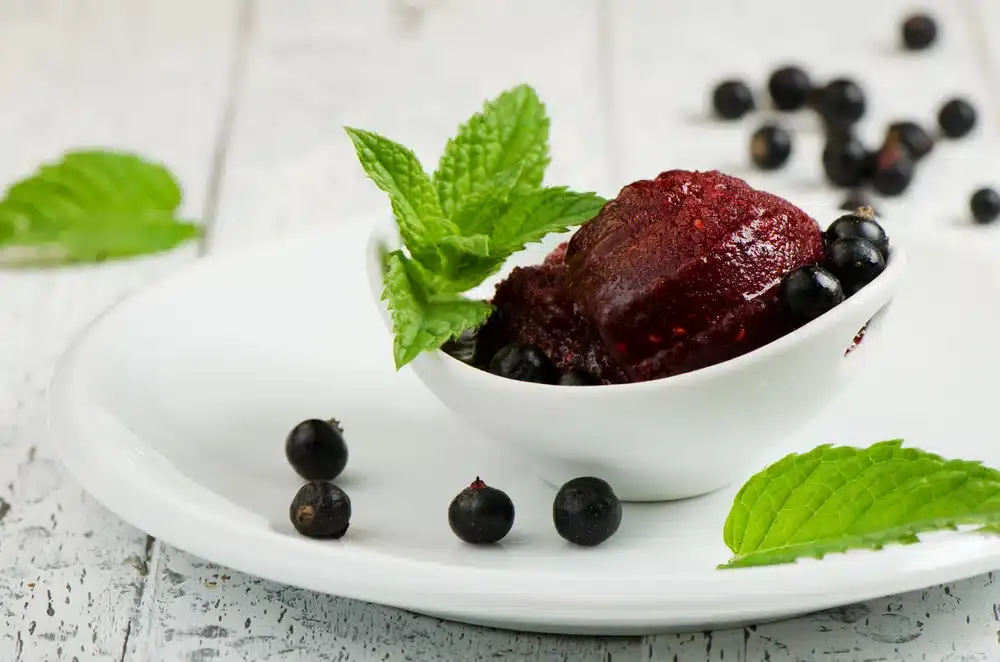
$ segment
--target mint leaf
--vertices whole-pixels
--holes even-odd
[[[6,264],[31,265],[97,261],[109,258],[130,256],[167,250],[198,236],[201,230],[195,225],[178,219],[176,215],[182,200],[181,188],[173,176],[163,165],[150,162],[134,154],[101,150],[77,150],[69,152],[58,162],[41,166],[33,175],[11,186],[0,203],[0,261]]]
[[[519,185],[523,167],[518,166],[499,173],[487,181],[476,186],[460,203],[452,215],[452,221],[462,234],[490,233],[497,219],[505,213],[509,207],[511,199]]]
[[[398,250],[387,255],[383,300],[387,302],[393,322],[394,340],[394,361],[397,369],[403,367],[423,352],[436,349],[449,339],[457,336],[467,329],[480,325],[491,313],[491,306],[485,302],[468,300],[460,297],[429,297],[420,290],[419,283],[411,275],[411,270],[407,268],[414,263]]]
[[[439,266],[442,260],[436,245],[442,238],[457,234],[457,229],[445,217],[431,181],[413,152],[400,144],[369,131],[344,127],[354,145],[358,158],[370,179],[382,190],[388,194],[398,227],[404,244],[414,258],[432,268]]]
[[[545,169],[549,162],[548,147],[549,122],[543,105],[531,86],[520,85],[499,95],[460,127],[456,136],[448,142],[434,177],[434,183],[444,214],[450,218],[475,189],[503,171],[519,166],[518,185],[528,188],[537,188],[542,182]]]
[[[920,533],[966,525],[996,526],[1000,521],[1000,472],[973,461],[948,460],[921,450],[901,447],[902,440],[889,440],[865,448],[821,446],[807,453],[789,455],[750,478],[737,495],[724,527],[724,540],[735,556],[724,567],[728,568],[787,563],[803,557],[822,558],[825,554],[855,549],[879,549],[890,543],[914,543]]]
[[[564,187],[548,187],[516,196],[502,217],[496,220],[491,235],[491,254],[495,256],[508,256],[523,249],[527,243],[539,241],[549,234],[563,232],[594,217],[606,203],[605,199],[593,193],[581,193],[572,191]]]

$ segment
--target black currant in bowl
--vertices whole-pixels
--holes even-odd
[[[470,544],[491,544],[499,541],[507,535],[513,526],[514,518],[514,506],[508,495],[502,491],[487,485],[479,477],[457,495],[450,504],[448,512],[449,525],[457,537]]]
[[[300,488],[293,499],[289,511],[290,520],[297,531],[302,535],[313,538],[341,538],[347,531],[351,516],[351,502],[346,492],[326,480],[313,480]]]
[[[574,544],[584,546],[595,546],[601,544],[617,532],[622,520],[623,512],[621,503],[608,483],[595,477],[580,477],[569,481],[560,488],[555,497],[553,505],[553,519],[555,527],[560,536]]]
[[[288,435],[285,442],[285,452],[288,462],[299,475],[307,480],[333,480],[343,472],[348,460],[348,450],[343,434],[343,430],[336,419],[326,420],[310,419],[297,424]]]
[[[831,245],[840,239],[859,238],[866,239],[876,247],[886,260],[889,254],[889,239],[884,229],[877,221],[874,211],[869,207],[862,207],[849,214],[844,215],[835,220],[828,228],[824,234],[826,241]]]
[[[597,376],[587,371],[579,369],[571,369],[562,374],[559,380],[559,384],[565,386],[586,386],[599,385],[601,382]]]
[[[885,270],[886,262],[878,248],[869,240],[858,237],[838,239],[830,245],[827,252],[826,268],[839,280],[845,295],[849,297],[856,293],[873,280]]]
[[[794,323],[801,326],[823,315],[845,300],[845,294],[839,281],[828,269],[815,265],[807,265],[791,271],[783,277],[779,287],[779,302],[786,316]]]

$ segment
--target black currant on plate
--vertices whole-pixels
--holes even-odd
[[[827,269],[814,265],[808,265],[792,270],[784,276],[779,287],[779,302],[786,316],[797,325],[803,325],[819,317],[845,300],[845,294],[838,279]]]
[[[755,105],[752,92],[745,82],[733,79],[724,81],[718,84],[713,91],[712,99],[714,111],[720,118],[732,120],[741,118],[754,109]]]
[[[989,188],[981,188],[974,193],[970,200],[970,206],[973,217],[977,223],[982,224],[990,223],[1000,218],[1000,194],[995,189]]]
[[[301,487],[296,494],[289,509],[290,519],[296,530],[304,536],[315,538],[341,538],[347,531],[351,516],[351,502],[347,494],[340,488],[325,480],[313,480]]]
[[[618,529],[622,521],[623,511],[621,503],[608,483],[595,477],[580,477],[569,481],[560,488],[555,497],[553,505],[553,519],[555,527],[560,536],[574,544],[584,546],[596,546],[610,538]]]
[[[327,420],[310,419],[297,424],[288,435],[285,442],[285,452],[288,462],[299,475],[307,480],[333,480],[343,472],[348,460],[348,450],[343,434],[343,430],[336,419]]]
[[[858,237],[839,239],[828,246],[827,250],[826,267],[840,282],[845,295],[849,297],[856,293],[873,280],[884,271],[886,264],[882,254],[874,244],[866,239]]]
[[[934,144],[933,136],[916,122],[908,121],[899,121],[891,124],[887,129],[885,143],[896,142],[905,148],[914,162],[919,161],[932,151]]]
[[[781,126],[773,124],[766,124],[755,131],[751,137],[750,148],[751,159],[756,166],[765,170],[773,170],[781,167],[787,162],[792,150],[792,141],[790,133]]]
[[[869,159],[868,151],[858,138],[853,136],[849,136],[845,138],[835,138],[828,140],[822,154],[822,163],[827,179],[833,184],[840,187],[856,187],[863,183],[868,173]]]
[[[474,362],[477,351],[477,329],[467,329],[461,333],[458,337],[450,339],[443,344],[441,348],[444,352],[456,359],[465,363],[470,364]]]
[[[864,115],[866,108],[866,98],[863,88],[856,82],[847,78],[838,78],[825,85],[818,94],[818,110],[826,121],[834,125],[853,125]]]
[[[488,368],[489,372],[499,376],[520,381],[548,384],[556,384],[559,379],[558,371],[550,359],[539,349],[533,346],[514,344],[509,344],[498,350],[491,360]]]
[[[828,244],[832,244],[841,239],[860,238],[870,241],[879,251],[885,260],[889,256],[889,239],[883,227],[878,223],[873,209],[869,207],[862,207],[857,209],[852,213],[840,216],[825,231],[824,236]]]
[[[938,114],[938,123],[943,135],[955,139],[966,136],[975,126],[977,119],[977,112],[970,102],[962,98],[954,98],[942,105]]]
[[[599,385],[601,382],[597,376],[587,371],[579,369],[570,369],[562,374],[559,380],[559,384],[565,386],[582,386]]]
[[[514,520],[514,506],[508,495],[500,490],[489,486],[478,477],[452,500],[448,510],[448,519],[450,527],[457,537],[470,544],[488,544],[497,542],[506,536],[512,528]]]
[[[879,193],[885,196],[897,196],[901,194],[909,187],[914,175],[914,164],[907,150],[897,143],[887,143],[876,153],[871,180],[873,188]]]
[[[866,207],[872,209],[877,217],[878,213],[874,207],[870,197],[863,189],[857,188],[849,192],[841,203],[838,208],[847,211],[854,211]]]
[[[924,50],[933,44],[937,36],[937,25],[933,18],[926,14],[921,13],[909,16],[904,21],[901,27],[901,34],[904,47],[908,50]]]
[[[806,104],[812,85],[809,75],[801,68],[796,66],[784,66],[774,71],[768,79],[768,90],[774,105],[779,111],[795,111],[803,108]]]

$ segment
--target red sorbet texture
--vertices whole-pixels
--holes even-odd
[[[793,329],[782,316],[776,295],[782,275],[800,266],[822,262],[824,248],[820,228],[812,218],[782,198],[754,189],[740,179],[719,173],[674,170],[626,186],[596,217],[581,227],[563,251],[561,246],[541,266],[515,270],[498,288],[493,302],[499,312],[486,324],[480,337],[491,350],[511,341],[536,345],[562,369],[580,367],[600,376],[605,383],[636,382],[671,376],[725,361],[767,344]]]

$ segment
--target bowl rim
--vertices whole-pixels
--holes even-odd
[[[594,385],[583,388],[568,389],[557,384],[546,384],[506,379],[461,361],[439,349],[421,354],[413,360],[414,369],[418,372],[431,361],[443,362],[447,370],[456,372],[462,380],[476,380],[487,379],[494,389],[514,389],[541,397],[554,393],[565,393],[564,397],[606,397],[611,394],[639,393],[691,387],[746,368],[769,359],[774,355],[806,342],[834,326],[854,310],[866,307],[871,300],[884,300],[883,304],[872,312],[873,316],[891,302],[907,264],[905,242],[899,242],[894,237],[890,257],[883,272],[857,292],[828,312],[767,344],[731,359],[676,375],[639,382]],[[380,295],[382,272],[379,255],[387,247],[385,229],[377,226],[371,230],[367,247],[371,293],[382,313],[383,320],[391,332],[391,321]]]

